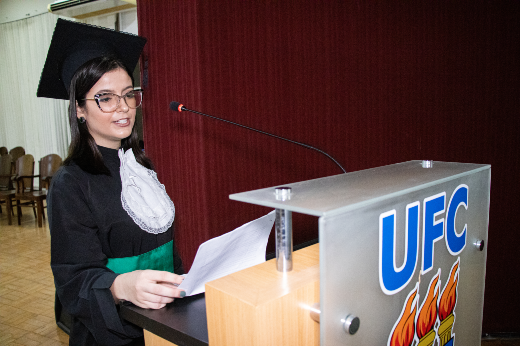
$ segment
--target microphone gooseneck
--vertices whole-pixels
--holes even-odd
[[[237,123],[224,119],[213,116],[203,113],[194,110],[188,109],[178,102],[172,101],[170,104],[170,108],[171,110],[180,112],[185,111],[191,112],[197,114],[217,120],[219,120],[228,123],[269,136],[289,142],[295,144],[302,146],[306,148],[314,150],[326,156],[336,164],[343,172],[343,173],[347,173],[345,169],[331,156],[322,150],[321,150],[310,145],[292,140],[286,138],[253,128]]]

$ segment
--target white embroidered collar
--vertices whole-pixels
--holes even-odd
[[[164,232],[170,228],[174,220],[175,214],[175,209],[173,203],[167,194],[164,186],[158,180],[155,172],[146,168],[137,162],[131,148],[125,152],[121,148],[118,153],[120,160],[120,173],[122,184],[121,200],[124,209],[139,227],[148,233],[159,234]]]

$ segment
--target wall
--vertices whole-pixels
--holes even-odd
[[[48,12],[47,8],[48,4],[52,2],[52,0],[22,0],[24,1],[16,0],[0,0],[0,24],[14,21],[27,18]]]
[[[189,113],[177,113],[169,110],[169,102],[176,99],[187,107],[310,144],[326,151],[352,171],[416,159],[492,164],[492,182],[486,291],[483,327],[484,332],[520,331],[518,287],[520,279],[512,269],[518,268],[515,227],[520,219],[515,207],[520,190],[515,179],[520,165],[518,159],[519,60],[520,8],[517,1],[461,1],[453,2],[347,1],[343,2],[283,1],[246,2],[242,1],[171,1],[138,2],[139,31],[149,40],[142,61],[145,102],[143,109],[146,151],[156,163],[158,175],[177,207],[176,240],[188,268],[199,244],[266,213],[268,209],[228,200],[228,194],[342,173],[336,166],[322,155],[297,146]],[[315,218],[295,219],[295,243],[317,238],[317,223]]]

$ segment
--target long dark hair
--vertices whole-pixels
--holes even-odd
[[[82,65],[76,72],[71,81],[69,92],[69,121],[71,132],[71,143],[69,147],[68,157],[64,160],[64,165],[68,165],[74,162],[85,171],[94,174],[104,174],[111,175],[108,169],[105,165],[101,154],[95,141],[89,131],[86,123],[79,123],[76,110],[76,102],[79,107],[84,107],[86,102],[84,99],[90,90],[105,73],[121,68],[126,71],[133,81],[132,75],[118,58],[110,57],[100,57],[91,60]],[[140,148],[138,135],[134,125],[129,137],[122,139],[121,146],[124,150],[132,149],[137,162],[149,169],[153,169],[153,165],[151,161]]]

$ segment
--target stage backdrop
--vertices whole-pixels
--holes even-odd
[[[159,178],[176,205],[176,241],[188,269],[200,243],[267,213],[269,209],[229,200],[228,194],[342,173],[340,169],[323,155],[301,147],[197,115],[169,111],[169,101],[179,101],[187,107],[310,144],[332,154],[349,172],[416,159],[492,164],[492,185],[484,321],[484,332],[520,332],[518,229],[519,168],[520,50],[520,14],[518,1],[267,1],[181,1],[138,1],[139,32],[148,39],[141,64],[144,92],[143,112],[145,149],[155,162]],[[305,242],[317,238],[317,218],[295,215],[294,243]],[[274,251],[272,236],[267,251]]]

